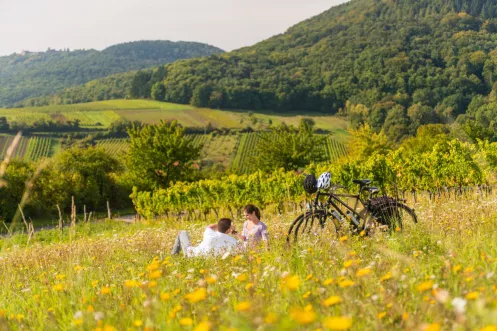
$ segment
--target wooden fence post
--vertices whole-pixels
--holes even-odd
[[[110,204],[108,200],[107,201],[107,207],[108,215],[108,219],[112,219],[111,211],[110,206]]]

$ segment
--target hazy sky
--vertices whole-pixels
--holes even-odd
[[[291,26],[305,19],[318,14],[346,0],[151,0],[0,0],[0,55],[5,55],[24,50],[44,51],[49,47],[53,49],[69,48],[74,49],[90,48],[101,49],[117,43],[140,40],[177,40],[205,42],[228,51],[250,45],[284,31]]]

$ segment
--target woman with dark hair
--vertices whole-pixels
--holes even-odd
[[[246,220],[244,223],[242,233],[239,239],[243,241],[246,245],[253,246],[258,245],[262,239],[263,242],[268,250],[268,242],[267,227],[260,219],[261,215],[259,210],[256,206],[252,204],[248,204],[243,209]]]

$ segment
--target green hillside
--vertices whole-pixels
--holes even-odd
[[[132,80],[144,89],[130,87],[133,97],[150,98],[154,87],[156,99],[213,108],[285,111],[294,110],[311,110],[332,114],[340,111],[349,115],[354,124],[368,122],[376,131],[383,127],[391,139],[400,139],[406,135],[413,134],[418,126],[428,123],[451,123],[471,108],[469,116],[458,119],[462,124],[467,118],[475,120],[483,127],[495,128],[493,107],[480,108],[489,104],[497,91],[493,84],[497,79],[497,2],[488,0],[415,1],[411,0],[393,1],[353,0],[289,28],[286,32],[250,47],[205,58],[180,61],[167,65],[154,73],[138,72]],[[77,96],[68,92],[67,100]]]
[[[0,105],[11,105],[24,99],[51,94],[58,90],[64,89],[71,86],[83,84],[92,80],[121,72],[151,67],[175,61],[181,59],[205,56],[223,52],[218,48],[205,44],[189,42],[150,41],[138,41],[111,46],[103,51],[89,50],[61,51],[51,50],[44,52],[25,52],[8,56],[0,57]],[[104,94],[98,96],[100,100],[112,97],[112,93]]]

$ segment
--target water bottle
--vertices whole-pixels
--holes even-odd
[[[348,210],[347,210],[346,214],[350,219],[351,223],[352,223],[357,227],[359,227],[360,223],[357,219],[353,213]]]
[[[331,213],[333,217],[342,223],[344,222],[344,220],[342,216],[338,211],[334,210]]]

